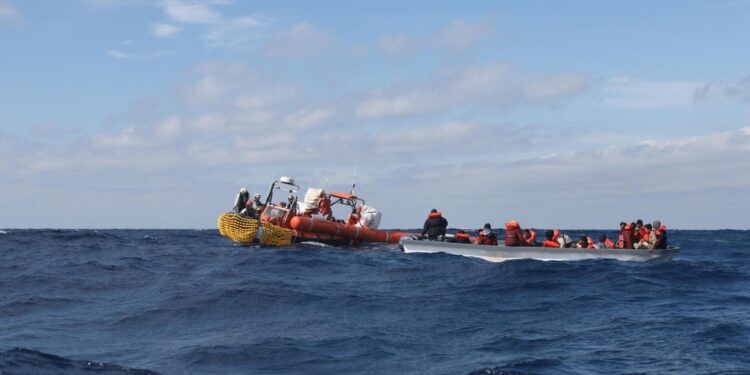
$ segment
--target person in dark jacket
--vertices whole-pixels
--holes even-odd
[[[490,223],[486,223],[481,231],[481,235],[477,239],[477,244],[482,245],[486,245],[497,246],[498,244],[497,240],[497,236],[492,229]]]
[[[428,236],[426,237],[430,240],[441,240],[445,237],[446,231],[448,225],[448,221],[442,216],[442,214],[435,209],[432,209],[425,222],[421,234],[422,237]]]
[[[249,200],[249,192],[243,186],[238,194],[235,200],[234,208],[234,212],[237,213],[241,213],[246,207],[246,205]]]
[[[656,236],[656,240],[653,247],[655,249],[667,249],[667,232],[666,227],[658,220],[653,221],[653,229],[652,233]]]

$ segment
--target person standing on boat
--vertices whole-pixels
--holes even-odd
[[[251,203],[252,212],[254,217],[257,218],[259,217],[265,206],[261,201],[261,195],[257,193],[253,195],[253,197]]]
[[[442,215],[442,214],[435,209],[432,209],[425,222],[421,234],[424,238],[426,234],[428,240],[443,240],[445,236],[448,222]]]
[[[634,224],[628,224],[624,222],[620,222],[620,231],[618,236],[618,240],[615,247],[622,249],[633,249],[634,239],[634,235],[633,228]]]
[[[496,235],[492,229],[490,223],[486,223],[481,231],[480,230],[481,235],[477,239],[477,244],[482,245],[486,245],[497,246],[498,244]]]
[[[243,186],[238,194],[235,201],[234,206],[234,212],[239,214],[240,213],[246,208],[247,203],[249,199],[249,192]]]

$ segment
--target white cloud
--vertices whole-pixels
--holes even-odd
[[[92,138],[92,142],[94,146],[107,149],[114,148],[126,148],[141,145],[142,141],[136,134],[135,128],[131,126],[123,129],[114,135],[100,134],[95,134]]]
[[[211,47],[217,47],[235,49],[252,46],[265,37],[263,30],[270,21],[258,15],[249,15],[241,17],[222,21],[212,26],[203,38],[207,45]]]
[[[152,31],[155,36],[162,38],[174,38],[181,29],[181,28],[170,24],[160,23],[156,23],[152,25]]]
[[[270,56],[283,57],[300,57],[320,54],[333,44],[334,40],[333,36],[326,32],[318,29],[309,23],[303,22],[295,25],[289,29],[283,30],[277,33],[268,44],[267,48],[267,52]]]
[[[392,35],[384,37],[381,41],[380,46],[388,56],[402,56],[420,50],[419,39],[413,36],[406,34],[399,34],[397,35]]]
[[[504,108],[531,103],[552,103],[575,95],[588,88],[589,82],[588,78],[582,75],[572,73],[536,79],[526,78],[513,71],[505,64],[489,64],[467,68],[461,71],[448,71],[435,77],[427,84],[395,87],[391,89],[375,93],[360,103],[357,109],[357,115],[363,118],[369,118],[412,115],[430,113],[441,113],[457,107],[482,105],[492,108]]]
[[[609,107],[626,108],[676,108],[689,106],[693,103],[694,95],[699,84],[696,82],[675,82],[643,81],[625,77],[621,78],[610,79],[603,84],[604,96],[602,104]]]
[[[0,20],[5,19],[15,19],[20,17],[20,13],[17,9],[11,2],[5,1],[0,0]]]
[[[476,24],[470,24],[459,20],[452,23],[446,28],[435,33],[429,38],[429,43],[437,47],[447,48],[462,51],[470,48],[478,43],[489,34],[491,28],[489,24],[484,23]]]
[[[180,133],[182,126],[182,122],[180,118],[176,116],[171,116],[158,125],[155,130],[156,135],[165,138],[172,138],[176,136]]]
[[[489,35],[492,28],[490,23],[480,23],[472,24],[459,20],[453,22],[445,28],[437,31],[428,36],[420,36],[404,33],[386,36],[381,40],[380,45],[381,49],[388,55],[394,57],[398,57],[417,53],[422,51],[429,47],[435,49],[446,49],[458,52],[464,52],[478,44]]]
[[[750,103],[750,76],[749,76],[730,83],[706,83],[695,88],[694,93],[694,99],[698,101],[716,99],[735,100],[744,103]]]
[[[165,0],[161,2],[165,15],[175,22],[198,24],[212,24],[221,20],[221,15],[211,8],[216,3],[208,1],[170,0]]]
[[[116,49],[110,49],[106,51],[107,54],[112,57],[118,59],[130,59],[134,57],[134,55],[129,53],[124,52]]]

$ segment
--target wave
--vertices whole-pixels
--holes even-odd
[[[0,374],[14,374],[61,375],[87,374],[110,375],[126,374],[131,375],[158,375],[158,373],[149,370],[129,368],[114,364],[81,360],[74,360],[25,348],[15,348],[4,352],[0,352]]]

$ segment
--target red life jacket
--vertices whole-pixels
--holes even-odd
[[[543,241],[543,247],[558,248],[560,247],[559,243],[556,241],[550,240],[547,240]]]
[[[428,218],[433,218],[440,217],[442,216],[441,212],[433,212],[428,215]]]
[[[607,238],[604,242],[607,248],[615,248],[615,243],[610,240]]]
[[[587,248],[592,249],[594,249],[595,248],[593,238],[589,236],[587,236],[588,246]]]
[[[524,243],[522,231],[519,224],[513,220],[505,223],[506,228],[505,239],[505,246],[522,246]]]

